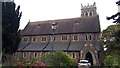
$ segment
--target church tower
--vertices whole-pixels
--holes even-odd
[[[87,6],[83,6],[81,3],[81,17],[84,17],[93,16],[97,14],[96,9],[96,4],[95,1],[93,5],[89,5],[89,3]]]

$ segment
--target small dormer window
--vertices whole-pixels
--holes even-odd
[[[79,24],[79,22],[77,21],[75,21],[75,24]]]

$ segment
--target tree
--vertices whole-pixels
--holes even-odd
[[[2,56],[3,58],[3,62],[7,60],[4,59],[8,57],[5,56],[5,54],[12,54],[17,50],[20,40],[20,35],[18,31],[20,20],[22,13],[21,11],[21,13],[19,12],[20,6],[17,7],[17,9],[15,9],[16,6],[14,2],[2,2],[2,48],[3,56]]]
[[[119,23],[120,25],[120,12],[116,13],[117,14],[110,16],[112,17],[107,17],[107,20],[114,19],[112,20],[116,20],[112,23]],[[120,6],[120,0],[115,3],[119,5],[117,6]],[[118,10],[119,10],[119,9],[118,8]]]
[[[119,66],[119,64],[120,60],[119,62],[118,60],[120,57],[115,56],[111,56],[109,55],[105,57],[107,58],[104,60],[105,67],[106,66]]]
[[[47,53],[49,54],[44,54],[41,59],[43,59],[41,61],[45,63],[46,63],[47,66],[76,66],[76,64],[69,55],[64,52],[60,51],[54,51],[52,52]]]
[[[15,3],[11,2],[2,2],[2,40],[3,38],[2,43],[3,43],[2,48],[5,53],[12,53],[16,51],[20,41],[20,36],[18,31],[21,15],[23,13],[19,13],[20,6],[18,6],[18,7],[15,11]]]
[[[107,48],[106,52],[105,50],[106,55],[106,59],[104,61],[104,65],[107,66],[119,66],[120,60],[119,61],[120,56],[119,52],[120,54],[120,49],[119,51],[120,47],[120,41],[119,43],[120,39],[120,34],[118,34],[120,30],[119,26],[120,28],[120,24],[115,24],[117,25],[112,25],[108,26],[108,28],[102,31],[102,39],[101,37],[102,41],[102,45],[106,47],[104,48]]]
[[[116,24],[118,25],[112,25],[108,26],[108,28],[102,31],[102,39],[101,37],[103,44],[101,44],[105,46],[106,49],[107,47],[106,54],[107,55],[115,55],[116,54],[117,55],[119,51],[120,47],[120,41],[119,43],[120,39],[119,35],[120,27],[119,29],[120,25],[120,24]],[[116,34],[117,34],[117,35],[116,36]]]
[[[119,55],[120,49],[120,12],[119,12],[117,13],[116,14],[111,16],[112,17],[107,17],[107,20],[109,20],[113,19],[115,21],[112,23],[116,23],[116,25],[111,25],[106,28],[108,29],[103,30],[102,33],[102,40],[101,38],[102,42],[102,45],[106,48],[108,49],[104,52],[106,52],[106,59],[104,61],[105,66],[119,66],[119,65],[115,63],[120,63],[118,59],[119,57],[120,59],[120,53]],[[115,3],[119,5],[117,6],[120,6],[120,0]],[[117,57],[117,61],[116,59]]]
[[[119,51],[120,47],[120,12],[119,12],[117,13],[116,14],[111,16],[112,17],[107,17],[107,21],[108,20],[112,19],[116,21],[112,22],[117,24],[115,25],[107,27],[109,28],[105,30],[109,31],[107,30],[112,28],[114,30],[110,30],[109,34],[110,33],[111,33],[110,36],[107,37],[114,36],[115,42],[114,41],[115,45],[114,48]],[[120,6],[120,0],[115,3],[119,6]],[[108,44],[112,44],[114,43],[110,43]],[[120,10],[119,8],[118,10]],[[104,32],[105,32],[105,31],[104,30]]]

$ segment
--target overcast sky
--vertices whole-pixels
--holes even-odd
[[[87,5],[89,3],[91,5],[93,5],[94,2],[96,2],[97,12],[97,14],[99,14],[100,21],[101,27],[102,30],[108,28],[106,27],[112,24],[113,24],[111,19],[110,21],[106,20],[106,16],[110,16],[118,12],[118,6],[116,5],[116,1],[119,1],[117,0],[15,0],[15,2],[16,4],[21,6],[20,11],[22,11],[22,15],[20,23],[20,29],[22,29],[26,26],[30,19],[31,22],[36,21],[51,20],[59,19],[72,18],[80,17],[81,13],[81,2],[83,5]]]

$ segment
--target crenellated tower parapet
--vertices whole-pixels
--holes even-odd
[[[97,14],[96,9],[96,3],[94,1],[93,5],[89,5],[89,3],[87,6],[83,6],[81,3],[81,17],[84,17],[93,16]]]

